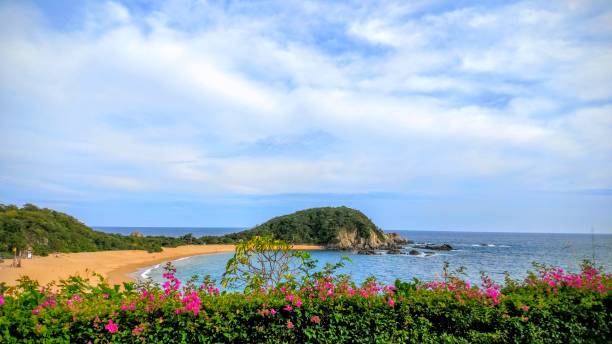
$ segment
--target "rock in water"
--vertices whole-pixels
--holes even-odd
[[[416,250],[412,249],[414,250],[410,250],[409,253],[409,255],[413,255],[417,256],[415,255],[420,255],[420,252]]]
[[[427,244],[425,245],[415,245],[415,247],[423,249],[433,250],[444,251],[448,251],[453,250],[453,247],[452,246],[448,244],[434,245]]]
[[[392,248],[387,250],[387,254],[401,254],[401,252],[399,248]]]
[[[362,255],[377,255],[377,254],[374,250],[368,249],[362,249],[358,251],[357,254]]]

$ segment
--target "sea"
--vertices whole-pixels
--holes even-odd
[[[317,261],[320,268],[326,263],[336,263],[344,257],[350,258],[338,272],[351,275],[355,282],[360,283],[372,276],[382,283],[391,285],[397,278],[406,281],[416,278],[427,281],[440,280],[443,267],[447,262],[451,271],[464,268],[463,278],[473,283],[479,283],[482,272],[501,284],[506,274],[517,280],[525,279],[529,271],[535,271],[533,262],[562,267],[569,271],[579,271],[580,264],[587,258],[608,273],[612,273],[612,234],[513,233],[489,232],[424,231],[395,230],[389,232],[398,233],[404,238],[423,244],[449,244],[454,248],[450,251],[438,251],[431,255],[420,254],[415,256],[406,254],[413,248],[409,244],[402,249],[402,254],[394,255],[381,252],[377,255],[360,255],[355,252],[339,251],[311,251],[311,257]],[[201,278],[207,275],[220,282],[228,259],[232,257],[232,252],[187,257],[172,262],[177,269],[177,277],[185,281],[195,275]],[[180,228],[158,227],[96,227],[97,230],[114,233],[127,234],[137,230],[146,235],[156,235],[179,236],[190,233],[197,237],[205,235],[221,235],[242,230],[242,228]],[[163,264],[159,264],[137,272],[137,277],[144,279],[149,278],[157,282],[162,282]]]

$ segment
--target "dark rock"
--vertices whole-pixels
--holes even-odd
[[[399,248],[392,248],[387,250],[387,254],[401,254],[401,252]]]
[[[416,250],[412,249],[414,250],[410,250],[408,254],[411,255],[420,255],[420,252]]]
[[[434,245],[427,244],[425,245],[416,245],[415,247],[423,249],[433,250],[444,251],[448,251],[453,250],[453,247],[452,246],[448,244]]]
[[[371,249],[362,249],[358,251],[357,254],[364,255],[375,255],[377,254],[376,251],[375,251]]]

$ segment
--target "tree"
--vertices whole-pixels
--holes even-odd
[[[223,287],[237,287],[244,286],[245,292],[273,287],[281,283],[294,281],[296,276],[299,272],[312,267],[313,263],[308,253],[293,250],[291,245],[281,240],[275,240],[270,237],[255,236],[249,240],[240,242],[236,245],[235,255],[227,263],[225,272],[221,282]]]

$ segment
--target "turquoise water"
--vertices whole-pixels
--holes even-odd
[[[396,231],[403,237],[414,240],[418,243],[447,243],[453,246],[454,250],[447,252],[438,252],[432,256],[386,255],[365,256],[343,251],[311,251],[312,257],[322,265],[326,262],[336,263],[342,256],[347,256],[352,260],[340,272],[349,274],[359,283],[371,275],[385,283],[392,283],[396,279],[409,280],[415,277],[426,280],[432,280],[438,277],[445,261],[450,263],[451,268],[462,266],[467,268],[467,280],[479,282],[480,271],[484,271],[497,281],[502,283],[505,270],[514,278],[523,279],[534,261],[563,267],[570,270],[578,270],[580,262],[584,259],[593,259],[609,273],[612,267],[612,235],[552,234],[444,232],[422,231]],[[202,276],[210,275],[219,281],[224,270],[226,261],[231,257],[232,253],[224,253],[191,257],[173,262],[177,269],[177,276],[183,281],[194,275]],[[139,273],[158,281],[162,280],[162,265]]]

